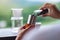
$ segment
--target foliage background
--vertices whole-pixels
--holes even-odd
[[[11,12],[11,8],[23,8],[24,9],[22,15],[23,13],[24,21],[24,25],[27,21],[28,15],[33,13],[33,11],[38,9],[44,4],[46,3],[44,2],[29,2],[25,0],[0,0],[0,21],[3,20],[5,20],[7,22],[7,26],[5,27],[11,27],[11,17],[12,13]],[[46,24],[58,21],[58,19],[54,19],[50,17],[44,17],[46,18],[38,17],[37,20],[37,22],[41,22],[42,24]],[[53,3],[57,6],[58,9],[60,9],[60,2],[55,2],[57,3]],[[52,3],[54,2],[50,2]]]

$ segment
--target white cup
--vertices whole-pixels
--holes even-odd
[[[11,11],[12,9],[13,17],[21,17],[22,15],[23,8],[12,8]]]
[[[39,29],[41,25],[41,22],[36,22],[35,27],[35,29]]]

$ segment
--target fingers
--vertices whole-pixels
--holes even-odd
[[[45,4],[39,9],[42,10],[48,9],[48,13],[42,15],[42,17],[50,16],[50,13],[52,13],[52,11],[55,6],[54,4],[47,3]]]
[[[32,27],[34,27],[34,24],[31,25],[27,24],[28,25],[25,25],[18,30],[24,30],[25,29],[26,30]]]
[[[29,26],[25,29],[27,30],[36,26],[33,24]]]
[[[45,14],[43,14],[42,17],[44,17],[48,16],[47,13]]]
[[[20,28],[20,30],[25,29],[30,25],[28,24],[24,25],[24,26]]]
[[[55,6],[54,4],[47,3],[43,5],[40,9],[42,9],[42,10],[46,8],[49,9],[47,8],[51,8]]]

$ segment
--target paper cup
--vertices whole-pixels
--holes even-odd
[[[35,27],[35,29],[39,29],[41,25],[41,22],[36,22]]]

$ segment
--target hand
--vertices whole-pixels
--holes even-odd
[[[29,25],[28,24],[19,29],[20,30],[15,40],[21,40],[23,36],[28,29],[32,27],[33,29],[34,25]],[[27,27],[26,26],[27,26]],[[25,27],[26,27],[26,28]]]
[[[56,6],[53,4],[47,3],[41,7],[41,10],[48,9],[49,12],[45,14],[42,15],[43,17],[48,16],[55,18],[60,18],[60,13]]]

